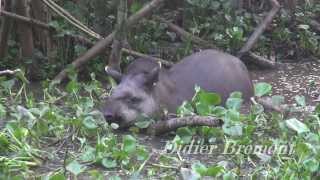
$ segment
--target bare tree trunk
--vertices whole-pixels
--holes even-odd
[[[44,23],[48,23],[48,15],[46,7],[42,4],[41,0],[31,0],[31,17]],[[45,54],[46,54],[48,49],[47,45],[48,37],[50,40],[48,31],[43,31],[43,29],[37,28],[33,28],[34,30],[35,47]]]
[[[117,22],[116,31],[112,46],[112,50],[109,58],[109,62],[108,65],[113,69],[118,71],[119,73],[121,70],[120,66],[121,60],[121,50],[124,44],[124,41],[126,41],[126,37],[127,35],[126,31],[127,11],[127,0],[120,0],[120,2],[118,6],[117,18]]]
[[[32,56],[33,51],[34,47],[33,39],[33,35],[31,26],[28,25],[23,23],[17,23],[17,29],[19,36],[20,44],[21,42],[22,57],[27,58],[31,58]],[[30,17],[29,10],[27,3],[27,0],[15,0],[15,9],[17,14],[22,15],[20,16]]]
[[[12,21],[11,19],[6,17],[2,17],[2,22],[0,32],[0,59],[4,58],[7,54],[8,48],[8,43],[9,36],[12,26]],[[9,11],[11,11],[11,0],[5,0],[4,6],[4,10]]]

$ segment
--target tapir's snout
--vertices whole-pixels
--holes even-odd
[[[104,110],[103,113],[105,119],[108,123],[112,123],[116,122],[116,118],[114,117],[116,117],[114,113],[110,111],[106,110]]]

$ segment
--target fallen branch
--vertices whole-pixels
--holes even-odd
[[[266,112],[273,111],[280,113],[285,114],[289,112],[288,106],[286,105],[275,105],[272,103],[272,99],[270,97],[266,97],[256,98],[252,97],[251,100],[252,103],[256,105],[257,104],[261,104],[264,108]]]
[[[151,125],[147,130],[148,134],[157,135],[172,131],[178,128],[188,126],[204,126],[219,127],[223,124],[222,120],[215,117],[207,116],[187,116],[189,117],[173,118],[168,120],[160,121],[156,122],[156,123]]]
[[[0,76],[3,75],[14,75],[19,72],[21,72],[21,70],[19,69],[15,69],[17,70],[6,70],[0,71]]]
[[[279,10],[280,9],[280,5],[278,1],[276,0],[268,0],[271,2],[272,8],[271,10],[262,22],[255,30],[246,43],[241,49],[238,53],[237,57],[238,56],[240,58],[245,54],[251,50],[254,45],[258,40],[261,35],[265,30],[269,24],[271,24],[272,21],[274,17]]]
[[[115,33],[114,31],[105,38],[99,41],[94,46],[81,56],[71,63],[77,70],[81,66],[86,63],[90,60],[93,59],[105,50],[107,47],[112,41],[114,37]],[[135,24],[141,19],[151,12],[151,11],[160,6],[164,1],[165,0],[154,0],[152,1],[146,5],[134,15],[130,16],[127,22],[127,28],[129,28]],[[67,69],[63,69],[54,79],[54,81],[60,82],[66,78],[67,76]]]
[[[252,61],[252,62],[258,64],[263,67],[268,68],[274,68],[276,66],[276,62],[274,61],[269,60],[254,53],[250,52],[249,51],[248,55],[251,59],[255,59],[253,60]]]

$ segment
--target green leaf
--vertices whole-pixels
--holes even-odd
[[[210,92],[207,92],[201,89],[200,87],[197,87],[195,88],[196,92],[195,96],[192,99],[192,101],[195,105],[195,103],[199,102],[203,104],[205,104],[209,106],[213,105],[217,105],[221,104],[221,98],[219,94]]]
[[[223,125],[223,131],[224,133],[229,135],[232,136],[242,136],[243,134],[243,125],[239,123],[239,124],[228,125],[226,124]]]
[[[186,101],[184,101],[181,106],[177,109],[177,114],[181,116],[185,116],[192,115],[194,114],[194,110],[191,104],[192,103],[190,103]]]
[[[303,164],[306,169],[313,173],[318,171],[320,166],[319,165],[319,161],[318,161],[315,159],[308,159],[304,161]]]
[[[320,104],[317,104],[316,108],[315,109],[315,113],[319,114],[320,116]]]
[[[260,104],[254,104],[251,109],[251,113],[255,115],[258,115],[264,112],[264,107]]]
[[[275,96],[272,96],[272,105],[277,106],[279,106],[284,103],[285,100],[284,96],[277,95],[273,95]]]
[[[223,176],[223,180],[235,180],[236,178],[236,174],[235,174],[231,171],[226,172]]]
[[[102,161],[102,165],[107,168],[113,168],[117,167],[117,162],[114,160],[108,158],[104,158]]]
[[[296,95],[295,98],[295,100],[299,106],[305,107],[306,105],[306,101],[304,96],[302,96]]]
[[[234,92],[233,92],[230,94],[230,98],[238,98],[242,99],[242,93],[237,91]]]
[[[181,170],[180,171],[182,176],[184,180],[199,180],[201,177],[201,175],[194,171],[190,169],[185,168],[181,168]]]
[[[268,94],[271,93],[272,89],[272,86],[271,85],[267,83],[262,82],[260,83],[255,84],[254,88],[255,92],[255,96],[256,96],[260,97]]]
[[[83,172],[84,172],[84,171],[86,168],[75,160],[73,161],[66,166],[66,170],[67,170],[76,176]]]
[[[83,121],[83,124],[86,128],[91,129],[96,129],[98,127],[95,121],[92,116],[90,116],[86,117]]]
[[[55,174],[51,176],[50,176],[49,180],[66,180],[66,177],[62,174],[64,173],[60,172]]]
[[[71,81],[67,84],[66,89],[67,92],[70,93],[77,93],[79,91],[80,87],[79,83],[78,82],[73,80],[74,81]]]
[[[136,150],[136,140],[133,136],[129,135],[125,135],[123,138],[123,143],[124,151],[128,152],[129,153],[130,153]]]
[[[226,102],[226,106],[228,109],[239,110],[243,102],[243,99],[239,98],[228,98]]]
[[[181,127],[183,128],[179,128],[177,131],[177,135],[182,139],[183,143],[190,143],[194,134],[190,129],[191,128],[185,127]]]
[[[204,176],[205,175],[207,171],[207,167],[201,163],[199,162],[195,162],[197,163],[192,164],[192,169],[198,173],[202,176]]]
[[[208,168],[206,174],[208,176],[215,177],[219,175],[224,172],[224,167],[220,166],[212,166]]]
[[[141,115],[137,118],[137,122],[135,122],[135,126],[136,126],[141,129],[146,129],[144,128],[150,127],[148,126],[154,122],[155,121],[150,118],[146,116],[142,115]]]
[[[145,121],[139,121],[135,123],[135,127],[136,126],[141,129],[145,129],[145,128],[149,127],[149,126],[151,123],[151,121],[147,121],[149,120]]]
[[[89,170],[90,177],[95,180],[104,180],[105,179],[103,173],[102,173],[97,170],[91,170],[90,172]]]
[[[308,132],[310,131],[308,127],[303,123],[295,118],[291,118],[293,119],[286,120],[285,122],[288,128],[289,128],[295,131],[299,134],[301,133]]]
[[[148,158],[149,154],[149,153],[146,149],[139,147],[136,152],[137,160],[142,161],[146,160]]]
[[[0,119],[5,117],[6,115],[6,109],[0,102]]]
[[[120,180],[122,179],[118,176],[112,176],[108,179],[111,180]]]
[[[15,81],[13,78],[12,80],[2,81],[0,84],[1,86],[7,90],[11,90],[15,83]]]
[[[82,153],[80,157],[81,161],[87,162],[91,162],[95,160],[95,157],[96,149],[90,146],[86,146],[85,148],[85,152]]]

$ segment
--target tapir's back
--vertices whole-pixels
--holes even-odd
[[[229,97],[229,94],[235,91],[239,91],[242,92],[245,99],[249,99],[253,94],[253,88],[251,80],[247,69],[245,65],[237,58],[233,56],[219,51],[213,50],[205,50],[198,53],[196,53],[183,59],[177,64],[173,66],[170,70],[170,79],[174,81],[176,85],[176,94],[180,104],[183,100],[187,100],[191,99],[195,92],[194,90],[195,84],[207,91],[215,92],[221,95],[223,102]]]

